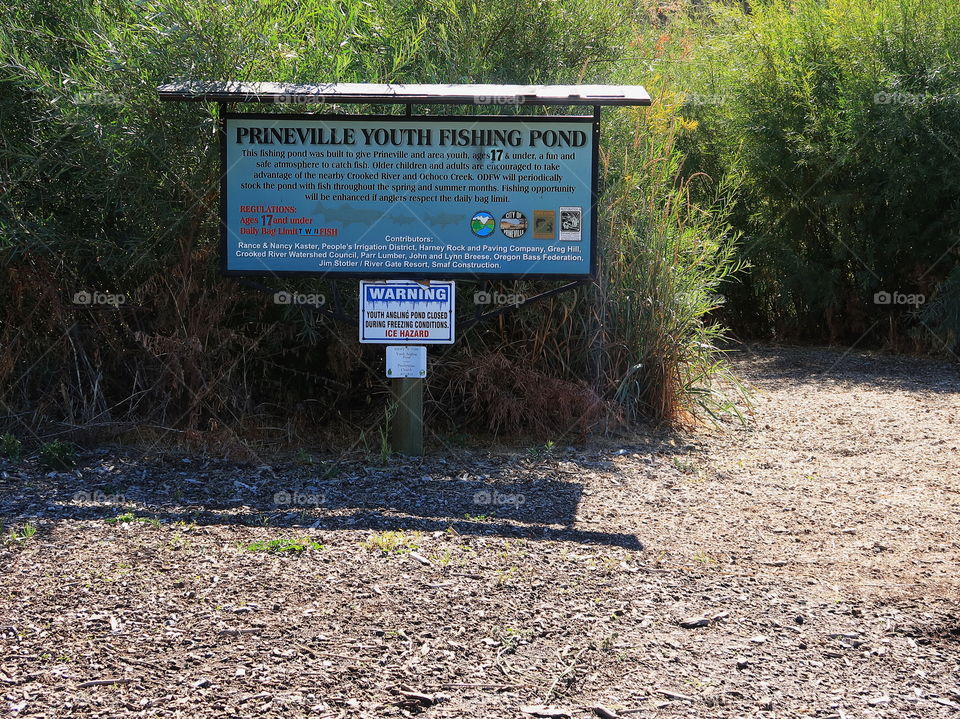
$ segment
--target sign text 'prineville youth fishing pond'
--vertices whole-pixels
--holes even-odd
[[[227,114],[223,127],[223,270],[230,275],[297,275],[375,278],[578,278],[591,276],[594,264],[596,161],[596,126],[592,117],[490,117],[334,116],[259,114]]]

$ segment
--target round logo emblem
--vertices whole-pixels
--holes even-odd
[[[478,237],[485,238],[491,235],[495,229],[495,219],[489,212],[481,211],[473,215],[470,222],[471,231]]]
[[[525,215],[518,211],[508,211],[503,216],[500,223],[500,229],[505,236],[512,239],[518,238],[526,233],[528,226],[528,221]]]

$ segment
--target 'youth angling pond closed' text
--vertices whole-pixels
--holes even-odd
[[[594,215],[595,135],[591,117],[513,119],[393,117],[313,117],[242,114],[226,116],[224,131],[224,270],[229,274],[285,274],[432,277],[587,277],[592,271]]]

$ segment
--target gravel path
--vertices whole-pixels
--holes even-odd
[[[678,435],[654,434],[587,446],[494,453],[460,450],[415,463],[336,455],[314,465],[277,460],[259,467],[191,457],[100,450],[88,452],[74,472],[46,474],[31,463],[0,465],[0,511],[8,533],[36,527],[34,536],[4,541],[0,550],[0,708],[17,717],[614,717],[960,717],[960,475],[960,375],[955,365],[827,350],[753,348],[735,356],[740,374],[757,389],[750,426]]]

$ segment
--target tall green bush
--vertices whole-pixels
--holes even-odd
[[[734,225],[745,234],[740,255],[754,267],[744,283],[731,291],[730,315],[739,330],[755,335],[873,343],[889,338],[891,322],[901,347],[913,326],[915,337],[932,338],[909,308],[874,303],[877,292],[932,295],[957,264],[960,221],[960,17],[955,4],[919,0],[768,0],[747,4],[696,3],[670,21],[670,40],[657,60],[676,88],[688,96],[685,115],[700,123],[683,148],[690,154],[687,171],[738,178],[743,190],[734,209]]]
[[[218,170],[213,106],[158,102],[155,87],[169,81],[213,79],[291,82],[598,82],[614,77],[640,13],[599,1],[542,0],[471,2],[232,0],[27,0],[0,8],[0,341],[0,416],[29,424],[52,419],[93,427],[143,422],[232,438],[257,417],[286,416],[285,437],[360,407],[385,390],[379,349],[358,346],[351,331],[282,307],[217,272]],[[714,333],[701,319],[711,306],[710,294],[730,264],[727,230],[677,184],[678,154],[670,127],[677,111],[664,107],[666,125],[636,125],[634,115],[611,113],[611,133],[604,143],[609,207],[603,223],[607,251],[601,288],[531,308],[470,333],[448,352],[451,363],[493,353],[512,363],[527,362],[542,377],[589,389],[599,401],[622,400],[634,418],[677,419],[703,399],[716,363],[709,342]],[[113,292],[127,300],[118,310],[96,312],[71,303],[76,292]],[[433,396],[457,394],[437,376]],[[631,132],[662,134],[637,144]],[[348,111],[399,112],[398,108],[352,108]],[[302,281],[329,294],[328,284]]]

